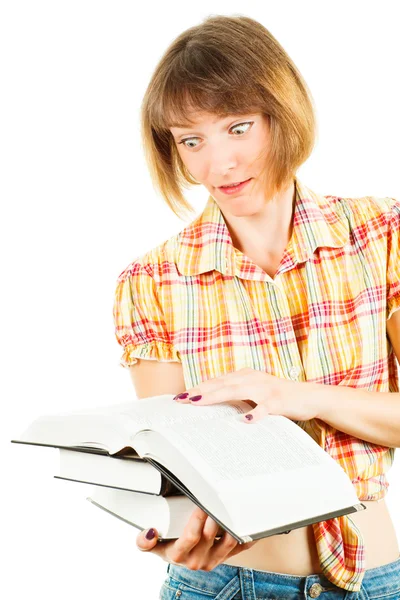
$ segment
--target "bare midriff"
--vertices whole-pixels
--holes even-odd
[[[294,575],[308,575],[322,573],[319,561],[312,526],[306,527],[292,530],[289,534],[285,534],[268,537],[260,540],[250,548],[224,561],[225,564]],[[378,501],[359,501],[366,506],[366,510],[349,515],[363,535],[366,552],[366,569],[373,568],[387,564],[396,560],[400,553],[398,541],[392,520],[385,499]]]

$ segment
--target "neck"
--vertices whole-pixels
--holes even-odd
[[[264,253],[272,255],[277,254],[281,254],[286,247],[291,237],[293,226],[293,218],[296,194],[296,189],[293,181],[289,187],[284,190],[270,201],[266,203],[261,212],[248,217],[224,216],[234,246],[242,252],[247,255]]]

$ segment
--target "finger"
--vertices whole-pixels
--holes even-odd
[[[181,536],[176,541],[174,545],[174,553],[176,556],[175,560],[179,561],[184,556],[194,548],[202,538],[203,528],[208,515],[199,507],[197,507],[192,513],[185,527]]]
[[[158,532],[153,528],[149,528],[139,533],[136,539],[136,544],[139,549],[143,551],[147,551],[153,549],[157,545],[158,539]]]
[[[242,418],[243,422],[248,423],[253,423],[263,418],[269,414],[275,414],[269,412],[269,407],[265,406],[266,405],[259,404],[251,411],[245,414]]]
[[[240,382],[230,383],[216,387],[208,392],[204,391],[198,394],[189,396],[188,401],[192,404],[198,406],[202,406],[225,402],[244,400],[249,400],[251,395],[251,399],[256,402],[261,398],[260,393],[257,388],[251,385],[244,385]],[[197,400],[192,400],[193,397],[197,399],[200,394],[201,398]]]
[[[227,556],[224,557],[224,559],[229,558],[238,554],[252,547],[259,540],[256,540],[242,544],[239,544],[230,551]]]
[[[234,540],[236,543],[234,544],[232,540],[229,540],[229,543],[224,546],[218,547],[222,542],[218,542],[215,546],[215,549],[212,558],[215,564],[221,564],[225,560],[238,554],[252,547],[258,540],[240,544]]]
[[[219,564],[229,555],[231,555],[231,553],[238,545],[237,540],[225,531],[223,536],[220,540],[216,541],[210,550],[210,562],[213,564]]]
[[[205,522],[203,529],[203,537],[212,545],[219,531],[221,531],[221,536],[223,533],[218,524],[209,516],[208,516]]]
[[[188,395],[182,400],[178,398],[178,401],[184,403],[190,403],[189,397],[201,396],[206,395],[206,396],[230,385],[241,385],[247,390],[249,386],[248,379],[250,373],[254,378],[254,374],[261,373],[250,368],[242,368],[242,369],[204,381],[196,387],[186,389],[185,391]]]
[[[188,388],[184,391],[190,396],[205,394],[223,386],[234,378],[237,382],[241,376],[237,376],[237,372],[233,372],[235,373],[226,374],[210,379],[201,382],[198,386],[192,388]]]

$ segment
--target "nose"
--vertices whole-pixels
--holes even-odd
[[[233,153],[232,148],[225,148],[221,147],[217,148],[210,152],[209,161],[210,168],[209,170],[211,175],[214,176],[223,178],[229,171],[236,168],[238,163]]]

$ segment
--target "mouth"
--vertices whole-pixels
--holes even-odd
[[[217,188],[225,193],[234,193],[241,190],[252,178],[239,182],[232,182],[231,184],[227,184],[222,186],[220,186]]]
[[[223,188],[224,188],[233,186],[238,185],[247,181],[249,180],[241,180],[243,181],[234,182],[220,186],[218,187]]]

